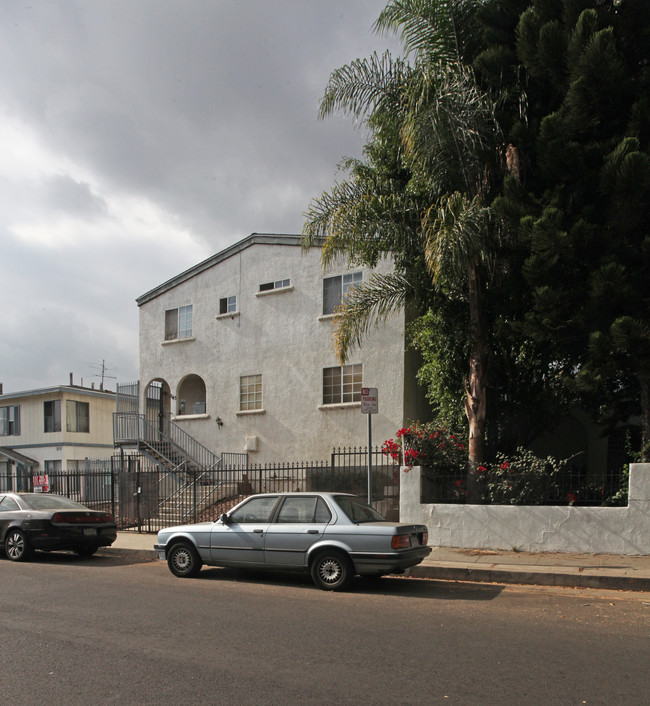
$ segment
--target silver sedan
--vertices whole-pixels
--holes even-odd
[[[430,554],[426,525],[388,522],[375,510],[356,496],[340,493],[273,493],[250,496],[217,521],[166,528],[159,531],[155,548],[160,559],[166,560],[172,573],[180,577],[195,577],[202,565],[309,572],[316,585],[325,590],[346,590],[355,574],[375,576],[398,573],[418,564]]]

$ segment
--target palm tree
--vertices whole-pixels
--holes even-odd
[[[426,267],[429,287],[458,291],[460,282],[470,313],[470,356],[465,407],[469,425],[470,482],[476,466],[484,461],[488,347],[483,304],[485,277],[489,271],[492,218],[485,198],[490,187],[490,165],[496,152],[497,129],[493,102],[478,86],[471,69],[465,63],[476,49],[476,1],[392,0],[378,18],[375,29],[400,31],[407,57],[413,55],[413,63],[386,54],[347,64],[332,74],[321,103],[321,118],[340,109],[363,121],[372,134],[366,149],[367,162],[347,161],[352,177],[311,203],[303,233],[306,247],[323,240],[323,265],[342,254],[371,263],[383,254],[392,253],[396,260],[395,274],[373,277],[348,293],[335,316],[335,345],[342,362],[352,347],[359,344],[370,326],[381,321],[415,297],[419,266]]]

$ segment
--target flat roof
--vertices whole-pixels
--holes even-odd
[[[46,395],[51,395],[67,393],[72,393],[93,396],[115,397],[116,393],[114,391],[104,390],[73,385],[60,385],[10,393],[5,393],[0,396],[0,405],[5,400]]]

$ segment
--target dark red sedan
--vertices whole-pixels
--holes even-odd
[[[27,561],[35,550],[51,551],[60,550],[71,550],[84,557],[93,555],[99,547],[112,545],[116,538],[116,524],[112,515],[103,511],[94,510],[60,495],[45,493],[0,493],[0,547],[4,548],[5,556],[12,561]]]

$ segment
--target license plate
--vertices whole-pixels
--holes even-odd
[[[96,536],[97,532],[96,528],[83,528],[83,532],[84,536]]]

